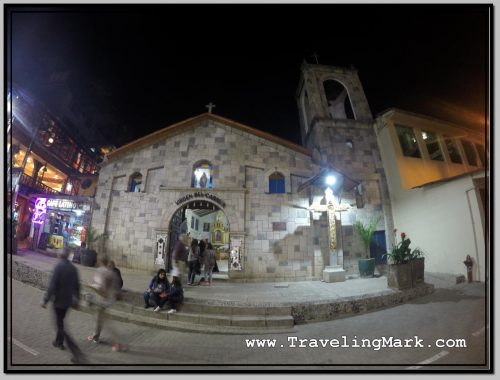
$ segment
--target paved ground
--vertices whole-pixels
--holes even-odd
[[[306,281],[285,283],[281,282],[275,283],[271,282],[261,283],[239,283],[227,281],[215,281],[212,287],[199,286],[193,287],[185,286],[185,297],[191,299],[210,300],[236,302],[244,304],[265,304],[277,306],[283,304],[315,302],[367,295],[389,294],[397,291],[387,288],[387,277],[378,278],[365,278],[349,279],[345,282],[335,283],[327,283],[320,281]],[[47,273],[51,272],[58,259],[30,251],[22,251],[17,255],[12,255],[13,260],[22,262],[31,267],[37,268]],[[136,271],[121,269],[125,290],[140,292],[144,291],[152,278],[153,272],[141,271]],[[450,275],[430,274],[426,273],[426,282],[439,284],[440,288],[455,285],[455,277]],[[79,271],[82,282],[91,283],[95,269],[76,264]]]
[[[12,344],[7,345],[6,367],[13,370],[46,371],[74,370],[95,371],[115,370],[158,371],[185,370],[222,371],[234,369],[247,370],[357,370],[400,370],[410,368],[415,371],[429,369],[441,370],[454,369],[472,369],[485,368],[488,325],[485,325],[485,305],[484,284],[461,284],[448,288],[440,288],[434,293],[402,305],[362,315],[331,321],[299,325],[295,333],[246,335],[213,335],[162,330],[116,321],[111,322],[123,340],[131,346],[128,352],[112,353],[109,343],[95,345],[85,339],[93,331],[94,315],[71,310],[66,320],[68,330],[76,340],[91,362],[88,366],[71,366],[69,353],[51,347],[55,332],[51,307],[44,309],[40,307],[43,291],[13,279],[12,283],[13,307],[9,310],[6,337]],[[417,336],[425,342],[422,347],[394,348],[353,347],[353,340],[389,338],[402,339]],[[311,342],[315,339],[341,339],[346,336],[349,347],[299,347],[299,341],[292,345],[294,337]],[[439,347],[435,344],[437,339],[465,339],[466,347]],[[276,340],[276,347],[249,348],[246,339]],[[109,340],[109,326],[105,326],[102,337],[104,341]]]

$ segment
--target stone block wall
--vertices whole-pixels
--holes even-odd
[[[231,232],[242,234],[244,243],[242,254],[244,270],[237,277],[253,280],[302,280],[320,278],[328,243],[327,227],[324,222],[316,223],[307,209],[309,205],[307,193],[297,194],[297,187],[300,182],[316,173],[318,169],[312,162],[311,157],[256,136],[211,120],[206,120],[198,125],[187,129],[183,132],[130,152],[109,162],[101,169],[92,225],[101,232],[109,231],[109,238],[106,244],[106,251],[120,266],[141,269],[149,269],[153,266],[155,230],[169,230],[170,218],[180,206],[174,203],[187,193],[193,193],[198,190],[190,188],[193,166],[201,160],[209,160],[213,165],[213,190],[207,190],[225,202],[224,211],[229,222]],[[288,191],[284,194],[268,194],[267,176],[276,170],[285,175]],[[129,177],[135,172],[142,173],[145,193],[128,193]],[[147,184],[149,174],[154,169],[154,185]]]

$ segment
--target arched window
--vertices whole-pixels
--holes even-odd
[[[355,119],[355,118],[351,103],[347,90],[340,82],[333,80],[326,80],[323,84],[324,89],[325,93],[328,103],[328,111],[331,117],[335,119]]]
[[[129,192],[141,192],[142,190],[142,174],[138,172],[134,172],[129,178]]]
[[[273,172],[269,177],[269,193],[285,193],[285,178],[282,174],[278,172]]]
[[[213,165],[208,161],[203,161],[196,163],[193,167],[192,184],[190,185],[194,188],[199,188],[212,189],[213,183],[212,184],[213,170]]]

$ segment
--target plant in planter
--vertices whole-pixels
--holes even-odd
[[[375,259],[370,257],[370,244],[372,237],[377,225],[380,218],[376,219],[373,219],[370,223],[366,225],[359,221],[360,220],[355,221],[353,225],[355,229],[360,237],[364,247],[365,253],[365,257],[358,260],[358,265],[360,276],[364,277],[373,276],[375,268]]]
[[[98,234],[97,229],[91,228],[87,231],[87,235],[85,243],[82,243],[82,246],[80,254],[80,261],[82,265],[87,266],[94,267],[97,261],[97,252],[95,248],[98,242],[107,238],[109,236],[105,233],[101,234]]]
[[[420,283],[423,283],[424,277],[424,263],[423,252],[420,248],[416,248],[412,251],[410,248],[411,241],[404,232],[401,232],[401,242],[396,242],[391,251],[386,254],[390,261],[387,279],[388,279],[388,286],[391,288],[403,289],[410,288]],[[396,235],[398,229],[394,229],[393,233]]]

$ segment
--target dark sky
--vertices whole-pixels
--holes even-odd
[[[356,66],[374,117],[386,108],[395,107],[446,119],[476,128],[484,128],[485,90],[489,61],[487,57],[489,30],[487,7],[458,5],[298,5],[181,5],[165,4],[158,6],[109,6],[16,8],[15,12],[6,14],[10,19],[7,34],[12,47],[12,80],[29,90],[57,112],[64,105],[81,116],[80,132],[97,142],[106,142],[118,146],[179,121],[208,111],[204,105],[211,101],[217,104],[214,113],[299,143],[299,121],[295,97],[302,60],[314,63],[313,52],[317,53],[321,64],[345,67]]]

